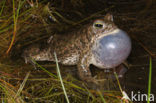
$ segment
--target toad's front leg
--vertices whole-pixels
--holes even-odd
[[[94,88],[96,84],[97,87],[98,85],[98,81],[97,83],[96,79],[93,78],[91,72],[89,68],[90,63],[89,63],[91,55],[89,54],[91,53],[88,53],[84,55],[80,55],[79,61],[77,65],[78,66],[78,70],[79,76],[82,80],[87,82],[88,84],[92,84],[90,85],[89,86]]]

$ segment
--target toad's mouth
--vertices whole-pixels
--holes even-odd
[[[94,44],[93,49],[93,58],[92,63],[96,66],[102,68],[111,68],[115,67],[119,65],[125,60],[126,60],[130,53],[131,49],[131,41],[128,35],[123,31],[119,29],[117,30],[115,31],[117,32],[113,32],[108,35],[105,36],[101,38]]]

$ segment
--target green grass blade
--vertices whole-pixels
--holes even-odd
[[[31,59],[34,64],[35,64],[40,68],[51,76],[56,78],[58,77],[47,70],[35,61],[36,60]]]
[[[13,13],[14,25],[16,21],[16,17],[15,8],[15,1],[13,0]]]
[[[49,75],[52,77],[57,78],[57,76],[47,70],[35,61],[36,60],[31,59],[33,63],[43,70],[44,71]],[[65,81],[64,82],[69,84],[71,86],[78,89],[85,91],[86,90],[72,83]]]
[[[61,83],[63,91],[65,95],[65,97],[67,101],[67,103],[70,103],[65,89],[61,75],[59,67],[56,53],[54,51],[54,54],[56,62],[57,73]]]
[[[4,0],[3,3],[2,7],[0,11],[0,17],[2,14],[5,6],[6,0]]]
[[[106,102],[101,92],[101,91],[98,90],[98,92],[101,98],[103,103],[107,103]]]
[[[18,7],[16,15],[16,22],[17,22],[19,15],[20,10],[23,5],[25,1],[25,0],[24,1],[20,2],[22,1],[19,1]]]
[[[119,88],[121,92],[122,94],[123,92],[123,91],[121,87],[120,82],[118,78],[118,76],[116,72],[114,72],[115,77],[116,77]]]
[[[150,63],[149,70],[149,74],[148,87],[148,98],[147,103],[150,103],[150,98],[151,88],[151,84],[152,72],[152,58],[150,56]]]

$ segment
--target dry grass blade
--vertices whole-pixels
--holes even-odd
[[[1,100],[5,103],[25,103],[23,99],[19,96],[17,98],[13,98],[16,96],[16,92],[18,92],[13,88],[11,88],[8,84],[10,83],[7,83],[7,85],[5,84],[0,83],[0,89],[1,87],[3,91],[2,92],[3,97],[2,95]]]
[[[30,74],[30,72],[28,72],[21,85],[20,86],[20,87],[17,92],[15,96],[16,99],[18,96],[20,96],[21,93],[26,83],[26,81],[27,81]]]

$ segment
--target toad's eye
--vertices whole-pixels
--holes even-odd
[[[101,21],[96,21],[93,25],[93,27],[101,29],[104,27],[104,23]]]
[[[93,25],[98,28],[102,28],[103,26],[103,24],[97,23]]]

